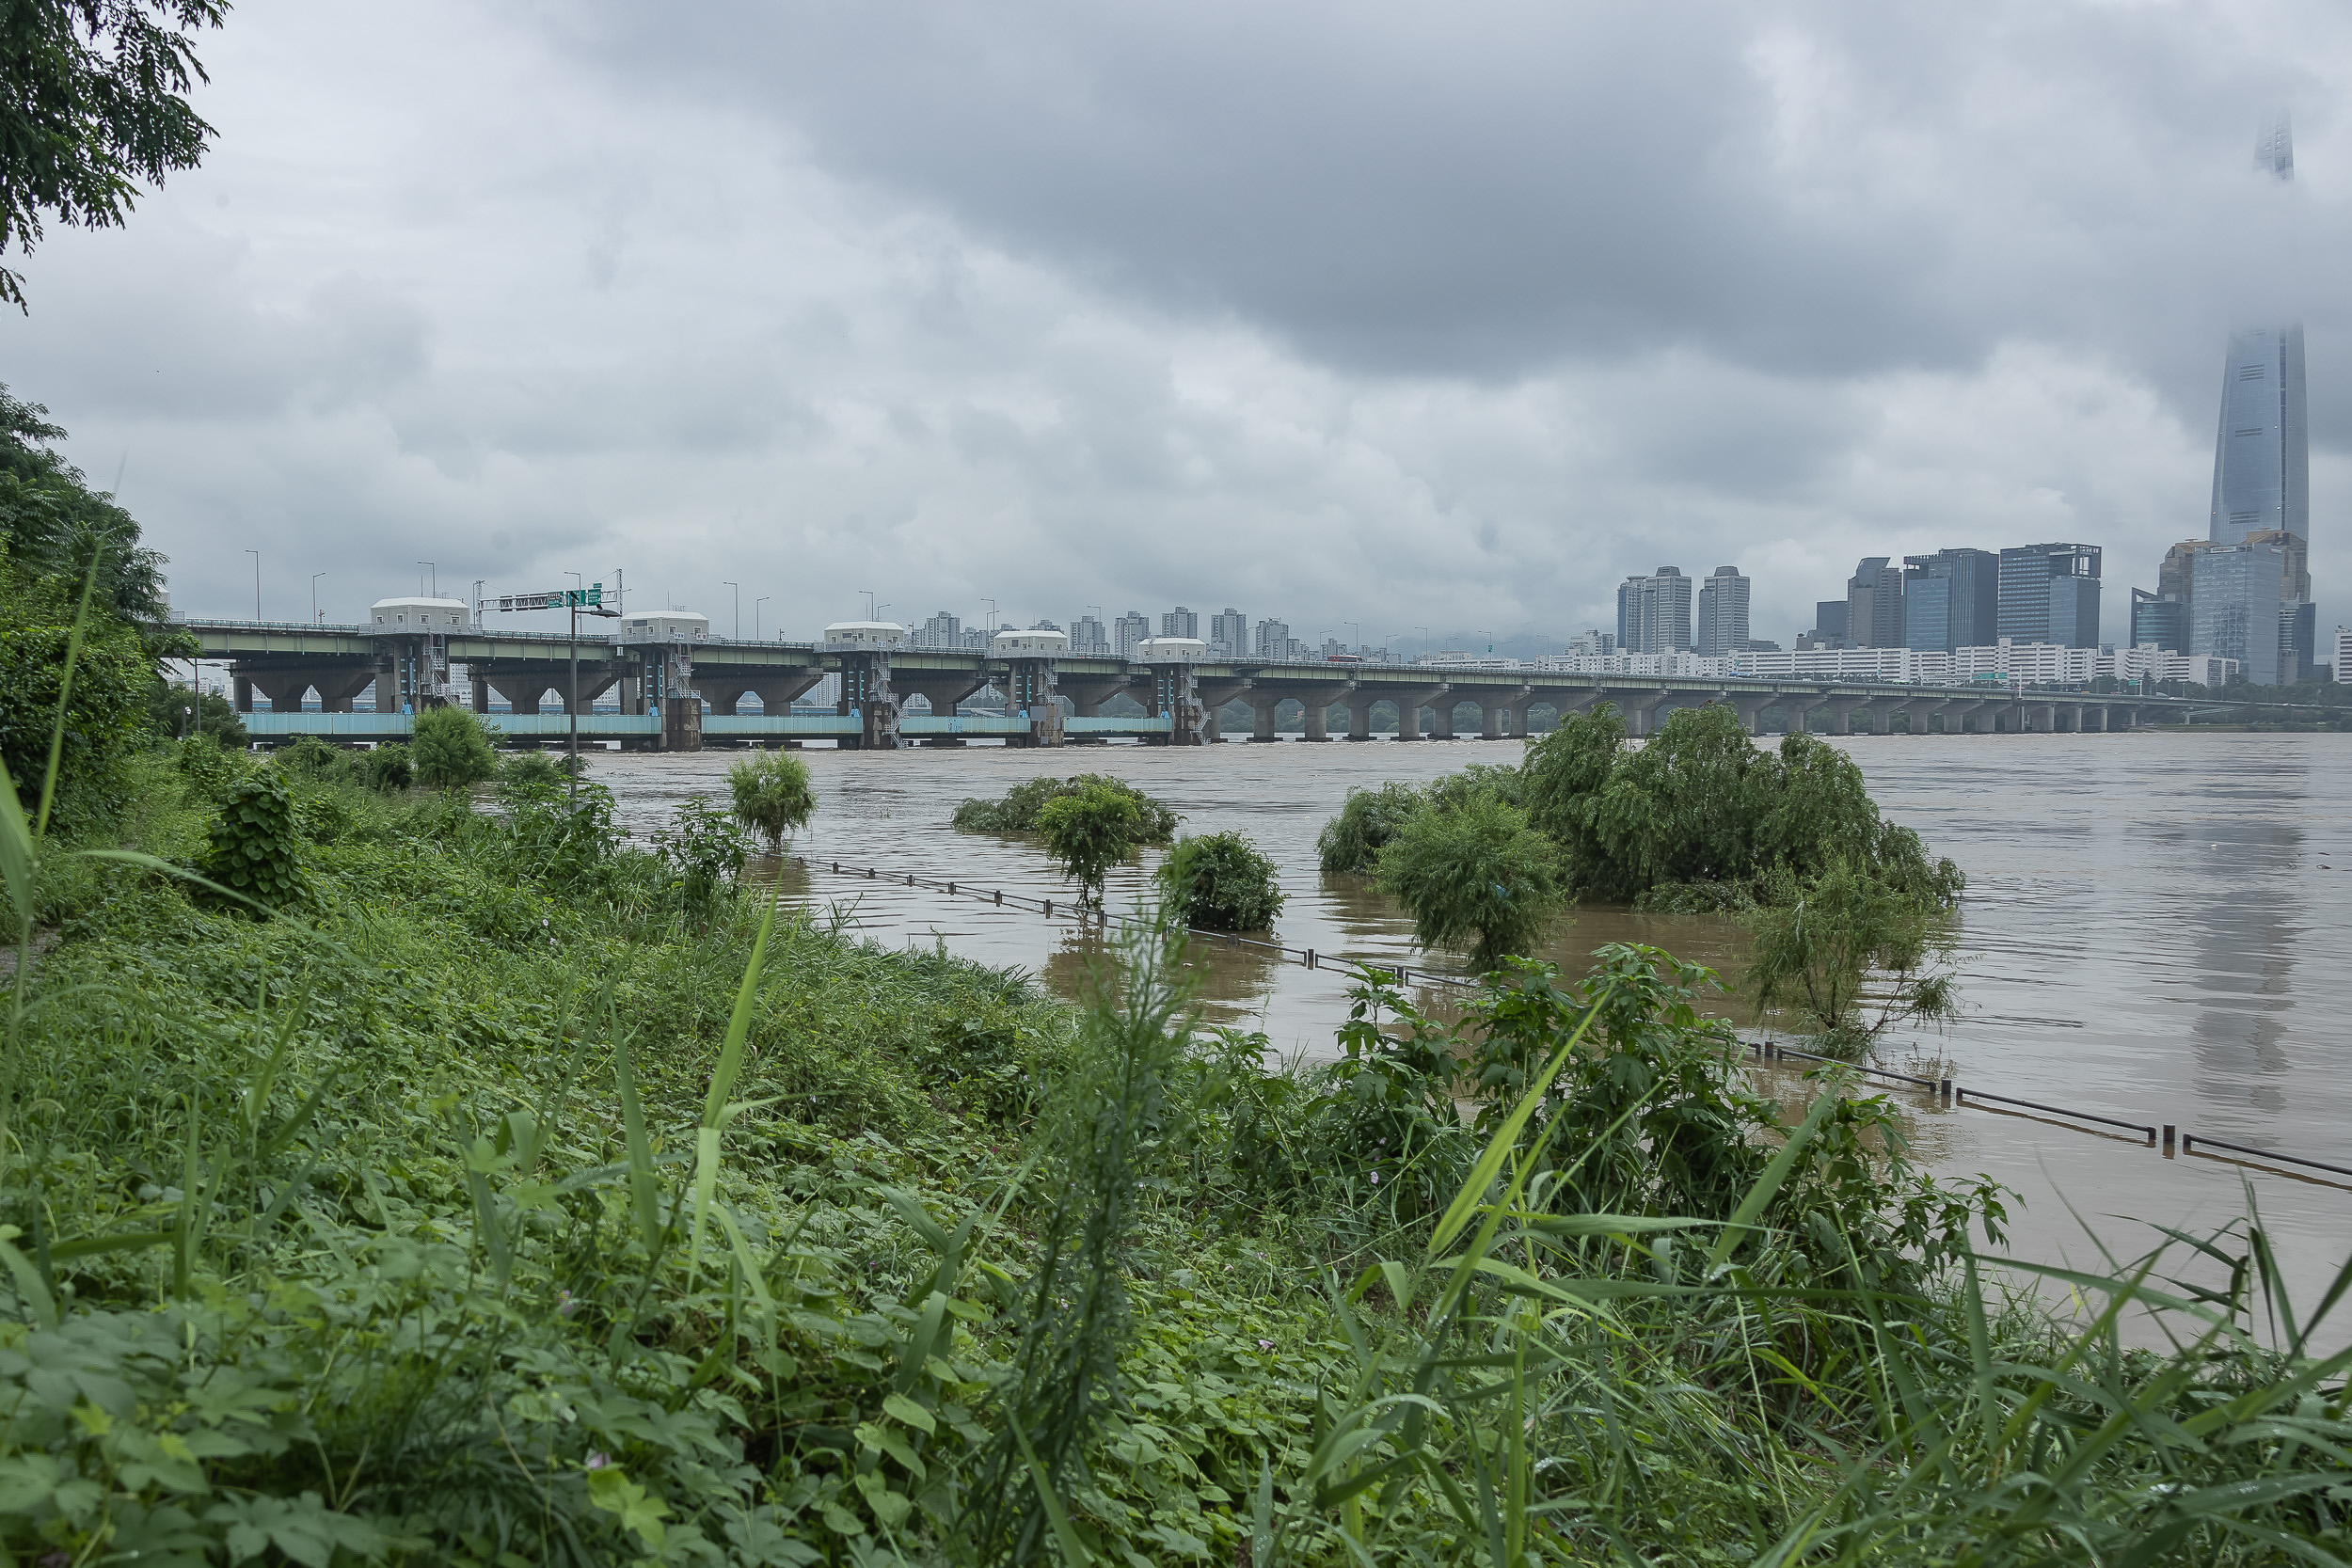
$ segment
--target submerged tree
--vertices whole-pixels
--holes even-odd
[[[1426,811],[1413,817],[1379,855],[1376,886],[1396,897],[1414,921],[1416,941],[1423,946],[1467,950],[1475,965],[1491,969],[1506,956],[1529,954],[1541,939],[1565,896],[1559,852],[1549,839],[1531,827],[1525,813],[1489,795],[1474,795],[1452,811]]]
[[[1622,719],[1604,703],[1530,745],[1522,770],[1525,800],[1534,824],[1560,845],[1577,895],[1612,901],[1679,904],[1735,908],[1766,897],[1776,869],[1810,879],[1838,859],[1853,859],[1874,877],[1948,907],[1965,881],[1950,861],[1931,861],[1915,832],[1883,821],[1857,766],[1844,752],[1806,735],[1787,735],[1773,752],[1759,749],[1726,705],[1677,709],[1641,748],[1629,748]]]
[[[1907,1022],[1941,1022],[1957,1014],[1955,984],[1948,969],[1950,917],[1937,899],[1852,861],[1839,859],[1816,877],[1801,879],[1786,870],[1775,873],[1765,905],[1748,918],[1756,938],[1747,981],[1759,1006],[1788,1006],[1796,1010],[1823,1054],[1858,1056],[1890,1028]]]
[[[1156,879],[1175,902],[1186,925],[1199,930],[1258,931],[1269,928],[1285,905],[1274,864],[1242,834],[1228,832],[1182,839],[1155,874]]]
[[[1142,840],[1146,831],[1145,818],[1131,792],[1108,786],[1105,781],[1050,800],[1038,814],[1038,830],[1051,857],[1080,887],[1080,903],[1102,907],[1104,882],[1110,868],[1126,859]]]

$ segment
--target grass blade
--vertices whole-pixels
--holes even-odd
[[[734,1003],[727,1033],[708,1089],[702,1121],[697,1130],[693,1205],[689,1251],[690,1281],[698,1270],[707,1220],[713,1202],[721,1161],[721,1138],[727,1116],[727,1101],[740,1069],[744,1048],[762,977],[766,950],[773,923],[774,904],[771,899],[765,913]]]

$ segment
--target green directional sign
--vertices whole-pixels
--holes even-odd
[[[492,607],[501,611],[516,611],[555,609],[599,609],[604,605],[600,581],[582,589],[565,589],[535,594],[502,595],[496,599]]]

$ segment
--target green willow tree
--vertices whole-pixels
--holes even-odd
[[[1526,813],[1491,795],[1471,795],[1452,810],[1426,810],[1410,818],[1379,854],[1376,886],[1396,898],[1414,921],[1416,941],[1422,946],[1467,950],[1477,968],[1493,969],[1507,956],[1527,956],[1540,941],[1566,896],[1559,849],[1542,833],[1532,829]]]
[[[194,51],[192,34],[222,24],[227,0],[11,0],[0,7],[0,254],[25,255],[44,234],[44,219],[80,228],[122,227],[144,182],[159,185],[169,173],[196,167],[215,133],[186,99],[195,83],[208,79]],[[26,309],[22,276],[0,264],[0,300]]]

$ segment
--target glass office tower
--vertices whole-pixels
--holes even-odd
[[[1996,617],[1998,636],[2019,643],[2044,642],[2074,647],[2097,647],[2100,643],[2099,591],[2103,550],[2099,546],[2055,543],[2006,548],[1999,552]]]
[[[2238,659],[2242,678],[2256,685],[2278,685],[2280,673],[2280,610],[2287,565],[2285,549],[2278,544],[2251,543],[2203,549],[2191,558],[2192,588],[2189,608],[2189,653]]]
[[[1998,559],[1994,552],[1972,548],[1950,548],[1933,554],[1906,557],[1903,587],[1905,646],[1914,650],[1948,653],[1962,647],[1993,645],[1997,638]]]

